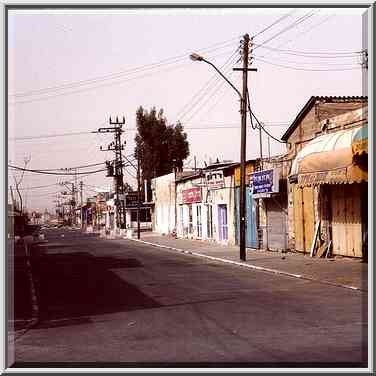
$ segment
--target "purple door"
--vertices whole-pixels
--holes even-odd
[[[218,220],[219,236],[219,240],[226,240],[228,239],[228,235],[227,216],[227,205],[223,204],[224,205],[218,205]]]

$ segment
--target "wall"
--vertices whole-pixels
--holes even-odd
[[[166,175],[153,179],[154,193],[153,191],[154,199],[154,206],[152,222],[153,220],[153,231],[162,234],[168,234],[173,232],[175,228],[175,177],[174,172]]]
[[[325,133],[333,133],[343,129],[357,127],[368,121],[368,111],[367,102],[360,100],[356,101],[326,103],[323,101],[316,103],[300,122],[296,128],[288,138],[288,153],[290,159],[294,159],[297,153],[311,140]],[[294,184],[287,183],[288,197],[288,240],[289,248],[296,249],[295,235],[294,208]],[[320,187],[314,187],[313,192],[313,206],[314,210],[313,219],[315,224],[319,220],[320,210]]]
[[[182,237],[198,239],[197,226],[197,206],[201,206],[202,235],[199,239],[210,240],[219,242],[218,215],[218,205],[223,204],[227,204],[228,240],[223,242],[224,244],[235,245],[235,209],[234,186],[234,175],[224,176],[224,188],[216,189],[209,189],[203,185],[204,177],[195,178],[191,180],[182,181],[177,183],[177,233],[178,237]],[[183,204],[182,197],[182,191],[195,186],[201,186],[202,202],[192,204],[193,224],[193,234],[188,234],[188,204]],[[208,210],[207,205],[212,205],[212,214],[213,234],[212,238],[209,237],[207,229]]]

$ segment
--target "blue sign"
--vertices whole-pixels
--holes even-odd
[[[252,186],[252,190],[253,194],[266,193],[271,193],[275,192],[273,185],[273,179],[274,171],[272,170],[262,170],[264,171],[260,171],[252,173],[250,177],[250,182]]]

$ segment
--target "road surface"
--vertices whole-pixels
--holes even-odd
[[[221,367],[367,367],[367,297],[365,293],[238,267],[178,253],[127,240],[103,240],[93,235],[82,234],[78,231],[52,230],[46,232],[48,247],[34,254],[32,264],[39,308],[39,323],[18,338],[15,344],[15,366],[94,367],[98,365],[112,367],[206,366]]]

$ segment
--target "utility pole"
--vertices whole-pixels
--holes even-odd
[[[137,238],[140,239],[140,159],[138,155],[137,162]]]
[[[240,188],[239,211],[239,237],[240,259],[244,261],[246,260],[246,253],[245,234],[246,230],[245,205],[246,198],[245,181],[245,171],[246,149],[246,128],[247,106],[247,97],[248,89],[247,85],[248,77],[248,66],[249,44],[250,39],[248,34],[245,34],[241,42],[242,48],[243,68],[235,68],[233,69],[242,71],[242,83],[243,85],[241,99],[241,141],[240,164]]]
[[[111,176],[114,178],[115,200],[115,229],[125,227],[125,215],[124,194],[123,171],[122,150],[124,150],[124,145],[121,141],[121,135],[123,132],[122,127],[125,123],[125,117],[120,122],[117,116],[115,121],[113,122],[110,116],[109,123],[110,125],[114,125],[113,127],[99,128],[98,131],[92,133],[114,133],[114,140],[107,147],[107,149],[102,149],[102,145],[100,148],[101,151],[114,151],[115,155],[115,161],[107,163],[108,171],[107,176]]]
[[[81,229],[83,229],[83,181],[80,181],[80,215]]]

